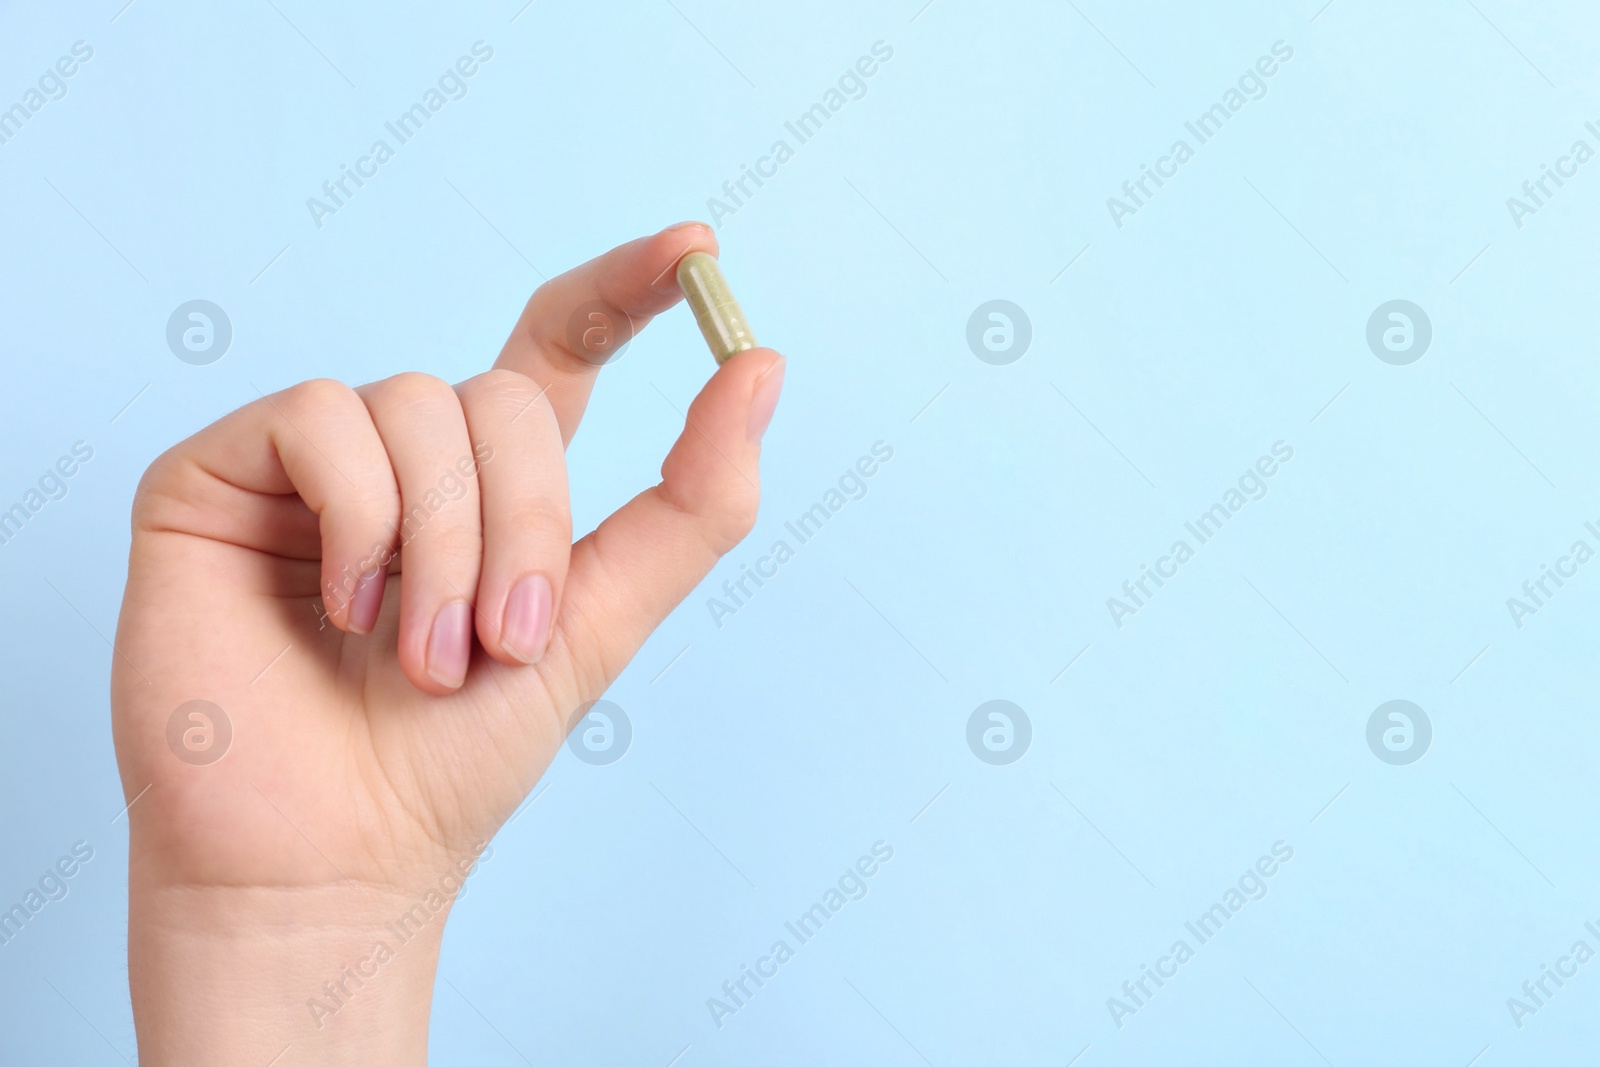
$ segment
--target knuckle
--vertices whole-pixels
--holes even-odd
[[[531,378],[513,370],[498,368],[479,374],[462,385],[463,401],[474,406],[485,405],[495,407],[499,412],[516,416],[524,413],[531,414],[538,409],[550,409],[547,390]]]
[[[451,520],[446,516],[432,516],[424,523],[407,528],[402,534],[402,547],[415,546],[415,551],[420,551],[432,557],[453,560],[470,560],[474,567],[483,554],[483,540],[481,531],[477,526]]]
[[[376,402],[386,407],[404,408],[437,407],[446,403],[452,405],[456,403],[454,390],[449,384],[436,376],[423,372],[411,371],[398,374],[374,384],[372,394]]]
[[[719,518],[719,533],[727,539],[725,551],[733,547],[744,539],[753,529],[757,521],[759,510],[759,497],[753,490],[738,493],[727,502]]]
[[[738,490],[731,489],[720,499],[711,504],[696,507],[674,496],[670,481],[662,484],[663,495],[668,505],[688,518],[707,547],[718,557],[726,554],[744,539],[754,527],[759,513],[759,492],[746,486]]]
[[[547,279],[534,289],[525,305],[523,313],[518,322],[518,327],[526,340],[537,344],[542,338],[541,325],[550,321],[557,301],[558,292],[552,285],[552,281]]]
[[[289,388],[284,394],[285,407],[292,413],[291,417],[320,417],[344,415],[359,409],[360,400],[355,391],[343,383],[329,378],[317,378],[303,381]]]
[[[176,479],[179,465],[174,456],[175,448],[166,451],[156,457],[148,466],[141,476],[135,491],[135,500],[148,494],[158,494],[165,490]]]
[[[339,483],[340,493],[329,502],[335,521],[351,523],[370,533],[375,539],[388,540],[399,522],[402,500],[399,488],[392,469],[377,469],[366,475],[356,475],[357,483],[352,485],[341,479]]]
[[[164,524],[167,516],[189,493],[189,487],[193,481],[193,467],[181,458],[175,445],[154,459],[142,474],[134,492],[131,508],[131,521],[134,529],[154,529]]]
[[[587,297],[569,287],[555,287],[547,281],[535,291],[519,326],[525,342],[543,355],[546,366],[554,373],[565,376],[594,374],[612,352],[612,340],[593,348],[587,338],[589,328],[600,327],[608,338],[617,339],[625,345],[644,324],[602,293],[589,292]]]
[[[401,498],[397,487],[392,479],[353,490],[346,499],[346,509],[355,520],[374,529],[389,529],[396,526],[401,508]]]
[[[508,523],[511,528],[522,531],[535,531],[539,536],[559,537],[570,544],[571,537],[571,524],[570,509],[565,501],[554,499],[532,499],[519,502],[512,508]]]

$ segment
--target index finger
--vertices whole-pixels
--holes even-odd
[[[658,314],[683,297],[673,270],[680,259],[692,250],[717,255],[718,243],[709,226],[691,221],[627,243],[542,284],[530,298],[494,366],[523,374],[547,389],[547,397],[557,417],[564,445],[570,442],[583,415],[598,369]]]

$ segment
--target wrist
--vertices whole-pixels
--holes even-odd
[[[241,1063],[318,1064],[424,1064],[433,986],[444,924],[465,875],[459,870],[418,878],[412,888],[351,883],[299,887],[182,885],[164,881],[136,856],[130,866],[129,973],[141,1064]]]

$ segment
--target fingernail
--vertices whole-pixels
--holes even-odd
[[[667,227],[661,232],[673,232],[693,227],[699,227],[704,228],[706,224],[697,220],[687,220]]]
[[[786,360],[782,358],[759,379],[754,388],[747,429],[748,439],[752,442],[760,442],[775,412],[781,391],[786,367]]]
[[[530,665],[538,662],[545,652],[549,637],[553,602],[552,586],[546,577],[535,574],[523,578],[513,588],[508,598],[502,624],[502,642],[507,652]]]
[[[386,573],[381,569],[371,576],[359,576],[356,589],[351,601],[347,623],[351,632],[360,635],[370,633],[376,624],[383,598],[386,584]]]
[[[470,654],[471,626],[471,607],[465,600],[456,600],[447,604],[437,612],[430,633],[426,653],[426,670],[429,677],[439,684],[451,689],[458,688],[465,680]]]

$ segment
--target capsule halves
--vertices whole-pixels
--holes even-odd
[[[718,364],[724,363],[738,353],[758,346],[739,305],[729,289],[715,257],[703,252],[696,251],[684,256],[676,269],[676,277],[692,310],[698,326]]]

